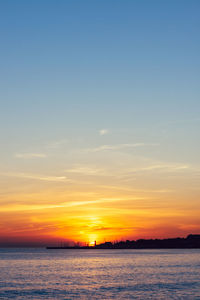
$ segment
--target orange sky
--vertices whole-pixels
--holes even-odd
[[[76,171],[67,173],[74,174],[70,180],[49,177],[43,180],[29,176],[14,174],[7,176],[7,187],[3,186],[5,191],[2,197],[0,229],[0,244],[21,244],[34,245],[57,244],[66,240],[91,244],[95,241],[99,242],[127,239],[185,236],[190,233],[198,233],[200,229],[199,212],[196,208],[198,204],[198,196],[189,184],[182,190],[181,186],[183,181],[187,182],[192,175],[190,169],[176,166],[177,170],[173,166],[171,171],[163,167],[155,167],[152,174],[153,165],[149,170],[140,170],[141,174],[134,175],[136,179],[128,181],[121,178],[125,170],[121,170],[118,175],[114,171],[108,175],[105,168],[105,175],[100,174],[91,167],[84,170],[76,167]]]

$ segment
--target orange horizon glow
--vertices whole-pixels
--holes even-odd
[[[39,245],[56,244],[63,242],[74,242],[92,246],[96,240],[97,244],[107,241],[128,240],[133,240],[143,238],[157,238],[184,237],[191,233],[199,233],[200,225],[198,211],[186,202],[182,204],[181,211],[178,204],[178,201],[169,203],[171,207],[167,207],[165,197],[169,195],[164,193],[159,194],[159,201],[154,199],[153,193],[147,196],[145,192],[140,192],[132,196],[130,190],[128,193],[116,191],[111,194],[111,192],[103,191],[109,195],[99,195],[99,192],[94,193],[78,192],[79,200],[74,200],[77,196],[77,192],[70,192],[72,200],[63,202],[51,203],[51,198],[53,198],[53,191],[49,195],[48,202],[42,204],[42,194],[40,194],[40,203],[30,204],[7,204],[2,207],[1,218],[0,244],[12,244],[12,240],[15,244],[33,244],[35,243]],[[190,216],[185,215],[188,209],[190,209]],[[63,198],[62,194],[57,194],[57,198]],[[20,199],[24,200],[22,194]]]
[[[4,175],[4,185],[2,189],[2,201],[0,213],[0,245],[13,244],[41,245],[58,244],[65,241],[92,245],[95,240],[97,244],[107,241],[126,240],[133,240],[143,238],[155,238],[184,237],[192,233],[200,233],[199,209],[197,209],[199,200],[198,191],[193,185],[193,169],[188,167],[176,165],[158,165],[136,168],[134,181],[132,181],[132,162],[128,160],[126,165],[122,167],[115,165],[111,171],[108,166],[101,164],[101,167],[84,166],[71,168],[67,176],[45,176],[10,173]]]

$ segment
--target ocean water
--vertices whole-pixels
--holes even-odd
[[[2,249],[0,251],[0,299],[92,299],[200,299],[200,249],[194,250],[177,249],[173,250],[61,250],[31,249]]]

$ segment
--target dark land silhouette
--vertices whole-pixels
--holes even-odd
[[[134,240],[130,241],[130,240],[115,242],[107,242],[99,244],[96,244],[96,241],[94,246],[81,246],[77,245],[73,246],[68,246],[48,247],[45,248],[49,249],[191,249],[200,248],[200,234],[191,234],[184,238],[180,238],[156,239],[139,239],[135,241]]]

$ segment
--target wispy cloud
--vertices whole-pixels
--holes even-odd
[[[99,204],[126,201],[135,201],[139,200],[152,199],[149,197],[124,197],[122,198],[102,198],[93,200],[79,201],[74,201],[66,202],[58,204],[28,204],[30,205],[24,204],[20,204],[6,205],[0,209],[2,210],[0,211],[14,211],[33,210],[51,209],[60,208],[70,208],[82,206],[85,206],[93,204]]]
[[[120,176],[121,179],[126,181],[133,180],[133,176],[137,176],[138,174],[151,175],[157,175],[157,176],[161,174],[172,174],[175,176],[182,174],[184,174],[190,172],[198,172],[199,170],[190,165],[186,164],[172,163],[160,163],[158,164],[154,164],[147,166],[134,168],[130,168],[124,169]]]
[[[63,138],[59,140],[50,142],[45,145],[42,146],[43,150],[40,151],[42,152],[25,152],[15,153],[14,156],[15,158],[24,159],[30,159],[43,158],[47,158],[49,155],[49,151],[52,151],[60,148],[65,145],[68,141],[68,140]]]
[[[35,174],[23,173],[7,172],[9,173],[1,173],[1,175],[11,177],[15,177],[27,179],[39,180],[46,181],[63,182],[67,181],[71,181],[71,180],[64,176],[47,176],[39,174]]]
[[[116,185],[118,186],[110,185],[96,185],[99,187],[104,189],[121,191],[135,193],[166,193],[173,192],[173,190],[171,189],[146,189],[130,188],[122,186]]]
[[[192,167],[186,164],[154,164],[156,165],[152,165],[144,167],[133,169],[132,168],[132,172],[153,171],[158,171],[163,172],[161,171],[167,172],[187,170],[191,169]]]
[[[109,145],[103,145],[98,147],[90,148],[85,149],[84,151],[89,152],[99,152],[104,151],[119,150],[127,148],[145,147],[148,146],[159,146],[159,144],[157,143],[126,143],[125,144]]]
[[[61,147],[70,141],[67,139],[63,139],[65,138],[58,140],[57,141],[53,141],[49,143],[48,142],[47,148],[52,149],[56,149]]]
[[[40,158],[45,158],[48,156],[44,153],[16,153],[15,156],[17,158],[27,159]]]
[[[105,135],[109,133],[109,130],[107,129],[103,129],[99,130],[99,135],[101,136]]]
[[[98,175],[96,174],[100,175],[105,173],[103,172],[105,172],[103,168],[91,167],[80,166],[76,166],[70,169],[65,170],[65,172],[80,174],[87,175]]]

